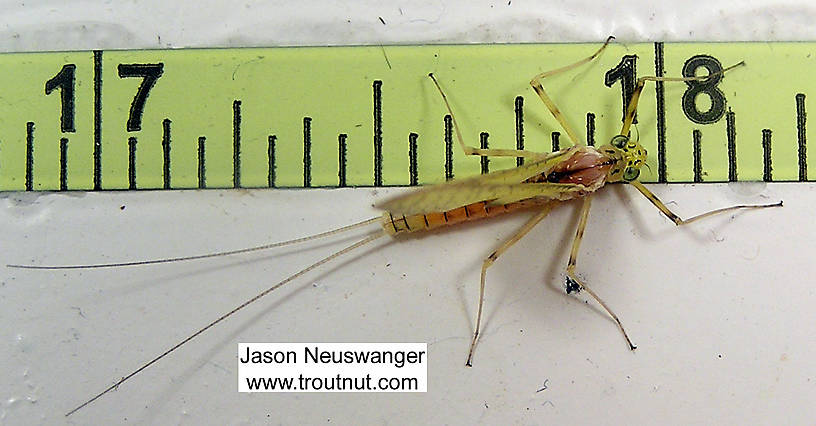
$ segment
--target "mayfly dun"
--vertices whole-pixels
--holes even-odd
[[[631,185],[647,198],[659,211],[678,226],[688,224],[709,216],[741,209],[757,209],[782,206],[782,202],[757,205],[736,205],[709,211],[684,220],[674,213],[638,180],[641,168],[646,164],[647,152],[637,140],[629,138],[641,92],[649,81],[683,82],[709,79],[712,75],[682,78],[647,76],[638,78],[624,116],[621,130],[605,144],[596,148],[583,143],[541,84],[544,79],[573,69],[589,62],[601,54],[613,37],[610,37],[595,53],[577,62],[536,76],[530,81],[534,90],[567,134],[573,146],[553,153],[506,149],[479,149],[466,144],[445,93],[433,74],[428,74],[452,119],[457,141],[466,155],[526,158],[527,162],[518,167],[428,187],[386,201],[378,205],[384,212],[381,216],[329,231],[296,239],[237,250],[173,258],[100,264],[52,266],[28,265],[7,265],[14,268],[39,269],[83,269],[120,267],[196,260],[270,249],[327,237],[370,225],[378,225],[381,229],[350,245],[306,267],[226,312],[134,370],[65,414],[70,415],[88,405],[239,311],[301,276],[323,265],[385,236],[393,237],[440,228],[523,210],[531,211],[533,215],[526,223],[483,260],[480,276],[479,296],[474,328],[466,361],[466,366],[471,366],[481,330],[487,271],[503,253],[520,240],[562,202],[575,199],[582,200],[577,229],[572,244],[566,269],[565,280],[567,293],[586,291],[615,322],[630,349],[636,348],[619,318],[603,299],[576,276],[577,258],[589,215],[592,195],[608,183],[622,182]],[[724,73],[743,64],[739,63],[720,72]]]

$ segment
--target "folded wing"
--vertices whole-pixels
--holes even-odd
[[[384,202],[376,206],[393,214],[409,215],[448,211],[463,206],[484,201],[497,205],[506,204],[529,199],[546,200],[566,200],[574,198],[579,195],[580,191],[586,189],[583,185],[550,183],[518,183],[514,184],[488,184],[463,186],[455,185],[440,185],[411,193]]]
[[[376,206],[394,214],[410,215],[446,211],[478,202],[488,201],[494,204],[507,204],[512,202],[534,198],[563,200],[573,198],[577,192],[583,188],[581,185],[549,183],[524,183],[524,181],[534,176],[548,173],[557,164],[571,154],[571,150],[564,150],[546,156],[539,160],[514,168],[431,186],[386,201]]]

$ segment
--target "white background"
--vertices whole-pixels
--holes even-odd
[[[489,222],[402,242],[381,243],[296,282],[205,335],[67,420],[62,414],[188,334],[259,291],[341,245],[321,243],[244,258],[127,269],[59,273],[0,269],[0,422],[11,424],[54,423],[281,424],[416,423],[810,423],[816,398],[816,335],[813,248],[816,186],[808,184],[652,185],[652,189],[683,216],[734,203],[785,201],[785,208],[716,218],[678,230],[630,188],[617,186],[597,194],[579,262],[579,271],[620,315],[639,349],[631,354],[611,321],[583,297],[565,296],[560,285],[578,205],[559,209],[490,270],[484,334],[471,370],[463,366],[473,324],[480,261],[525,218]],[[0,51],[75,49],[463,42],[600,41],[612,33],[622,41],[683,40],[814,40],[814,10],[806,1],[767,2],[669,2],[657,7],[642,2],[510,2],[445,1],[385,2],[97,2],[0,2]],[[351,189],[298,191],[214,191],[69,194],[3,194],[0,222],[0,263],[76,263],[180,255],[238,247],[301,236],[377,215],[371,204],[393,190]],[[239,341],[320,342],[429,342],[429,391],[424,394],[238,394],[236,383],[236,348]]]

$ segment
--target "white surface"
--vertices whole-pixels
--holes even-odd
[[[473,323],[480,261],[525,218],[493,221],[398,243],[383,242],[298,281],[212,331],[67,420],[62,414],[202,325],[264,288],[343,244],[321,243],[244,258],[116,270],[49,272],[1,269],[0,278],[1,421],[10,424],[75,422],[80,423],[248,424],[253,423],[576,423],[812,423],[816,390],[813,252],[815,185],[796,184],[652,186],[657,194],[684,216],[732,203],[785,201],[785,208],[720,217],[678,230],[630,188],[607,189],[596,197],[579,264],[581,274],[621,317],[639,348],[630,354],[613,323],[600,311],[561,291],[562,275],[575,223],[576,204],[559,209],[490,271],[485,329],[472,369],[463,367]],[[814,39],[813,12],[805,2],[745,2],[737,12],[729,1],[655,7],[619,2],[612,8],[589,2],[526,3],[515,0],[470,6],[473,2],[356,3],[298,2],[219,4],[150,2],[75,2],[69,7],[57,2],[0,4],[0,51],[107,48],[418,42],[602,40],[609,33],[628,40]],[[370,204],[395,190],[351,189],[300,191],[213,191],[76,194],[5,194],[0,222],[2,263],[64,263],[126,260],[241,247],[313,233],[376,215]],[[235,353],[239,341],[429,342],[429,392],[425,394],[237,394]]]

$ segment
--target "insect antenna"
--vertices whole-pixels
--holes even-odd
[[[273,243],[252,247],[227,251],[218,252],[189,256],[169,258],[109,263],[74,265],[37,265],[7,264],[6,266],[10,268],[26,269],[47,270],[81,269],[91,269],[146,265],[187,261],[227,256],[271,249],[322,238],[342,233],[352,229],[375,223],[381,220],[380,216],[367,220],[335,229],[321,233],[280,242]]]

